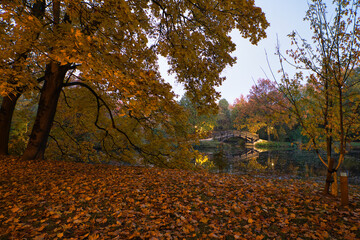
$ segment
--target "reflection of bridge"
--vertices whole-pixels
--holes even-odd
[[[246,142],[254,143],[255,141],[259,140],[259,135],[257,134],[244,131],[230,130],[226,131],[214,131],[212,135],[214,140],[222,141],[226,141],[227,139],[235,137],[239,137],[245,139]]]
[[[259,156],[259,152],[253,148],[248,148],[240,155],[240,159],[243,159],[248,160],[250,158],[258,158]]]
[[[253,158],[258,158],[260,153],[260,152],[253,148],[245,148],[245,149],[239,152],[234,153],[229,155],[229,160],[233,162],[242,161],[246,161]]]

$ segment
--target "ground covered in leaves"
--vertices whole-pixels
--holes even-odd
[[[11,158],[2,158],[0,162],[0,239],[158,239],[353,239],[360,238],[360,198],[359,189],[351,188],[350,207],[340,207],[339,199],[324,197],[319,193],[321,187],[318,183],[295,180],[282,180],[230,175],[220,175],[198,172],[137,167],[119,167],[78,163],[47,161],[26,162]]]

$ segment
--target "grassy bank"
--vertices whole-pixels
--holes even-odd
[[[353,147],[360,148],[360,142],[352,142],[350,143],[351,147]]]
[[[286,142],[276,142],[263,140],[255,144],[255,147],[261,149],[289,149],[294,148],[297,146],[292,143]]]
[[[27,162],[12,158],[1,158],[0,163],[0,239],[187,239],[353,239],[360,238],[360,198],[359,189],[350,188],[350,207],[340,208],[339,199],[324,197],[319,193],[321,186],[313,182],[289,180],[268,179],[224,174],[216,175],[203,172],[136,167],[121,167],[52,161],[31,161]]]
[[[203,140],[201,141],[193,147],[195,147],[197,149],[216,149],[219,145],[223,144],[221,142],[214,140]]]
[[[295,148],[299,145],[293,143],[287,142],[276,142],[264,140],[262,140],[254,145],[256,146],[254,147],[261,149],[280,149],[291,148]],[[360,142],[351,142],[350,145],[352,147],[360,148]],[[339,143],[337,143],[335,144],[339,145]]]

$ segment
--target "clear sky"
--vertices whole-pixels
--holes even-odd
[[[302,21],[308,8],[308,4],[307,0],[255,0],[255,4],[263,9],[270,26],[267,30],[267,38],[260,41],[257,46],[250,44],[248,40],[241,38],[237,33],[232,34],[233,40],[236,44],[237,48],[233,55],[237,57],[237,63],[233,67],[229,67],[222,73],[227,79],[219,89],[222,94],[222,98],[226,98],[231,105],[242,93],[245,97],[249,93],[249,89],[253,86],[255,81],[261,78],[271,77],[270,71],[267,63],[265,51],[266,51],[272,71],[276,73],[279,68],[279,62],[277,56],[274,54],[276,50],[277,38],[279,39],[280,49],[283,52],[291,48],[288,34],[296,29],[301,35],[310,40],[311,36],[308,22]],[[286,70],[290,72],[294,70],[289,66]]]
[[[231,35],[238,48],[231,54],[237,57],[237,62],[233,67],[229,67],[224,70],[223,75],[228,79],[217,90],[221,92],[222,98],[226,98],[231,105],[234,100],[242,95],[246,96],[256,80],[268,76],[272,81],[269,68],[267,63],[265,51],[267,52],[268,58],[273,72],[277,72],[279,68],[278,59],[274,54],[277,41],[279,38],[280,48],[283,53],[290,48],[290,39],[286,36],[296,29],[305,39],[311,40],[311,32],[308,21],[303,21],[308,7],[308,0],[255,0],[255,5],[261,7],[265,15],[271,26],[266,30],[268,38],[261,40],[257,45],[251,45],[247,39],[243,39],[238,33],[234,32]],[[175,92],[181,96],[184,92],[181,85],[174,82],[174,77],[163,74],[164,78],[171,83]],[[166,66],[164,59],[160,60],[160,71],[166,72]],[[290,74],[295,71],[290,66],[286,68]]]

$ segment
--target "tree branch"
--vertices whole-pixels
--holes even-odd
[[[71,83],[66,83],[65,82],[64,87],[76,86],[80,86],[85,88],[91,92],[96,99],[97,103],[97,113],[95,122],[95,126],[106,133],[106,136],[110,136],[113,140],[113,138],[107,129],[104,128],[99,125],[99,121],[100,111],[101,106],[105,107],[110,117],[112,128],[123,135],[132,147],[142,155],[148,162],[153,163],[150,159],[146,158],[145,154],[146,155],[151,156],[159,159],[160,161],[159,155],[163,155],[162,153],[156,154],[151,153],[144,150],[140,147],[133,143],[129,136],[123,131],[117,127],[111,110],[107,103],[89,86],[86,84],[82,82],[69,82]],[[162,161],[159,162],[166,167],[168,167],[168,165]]]

